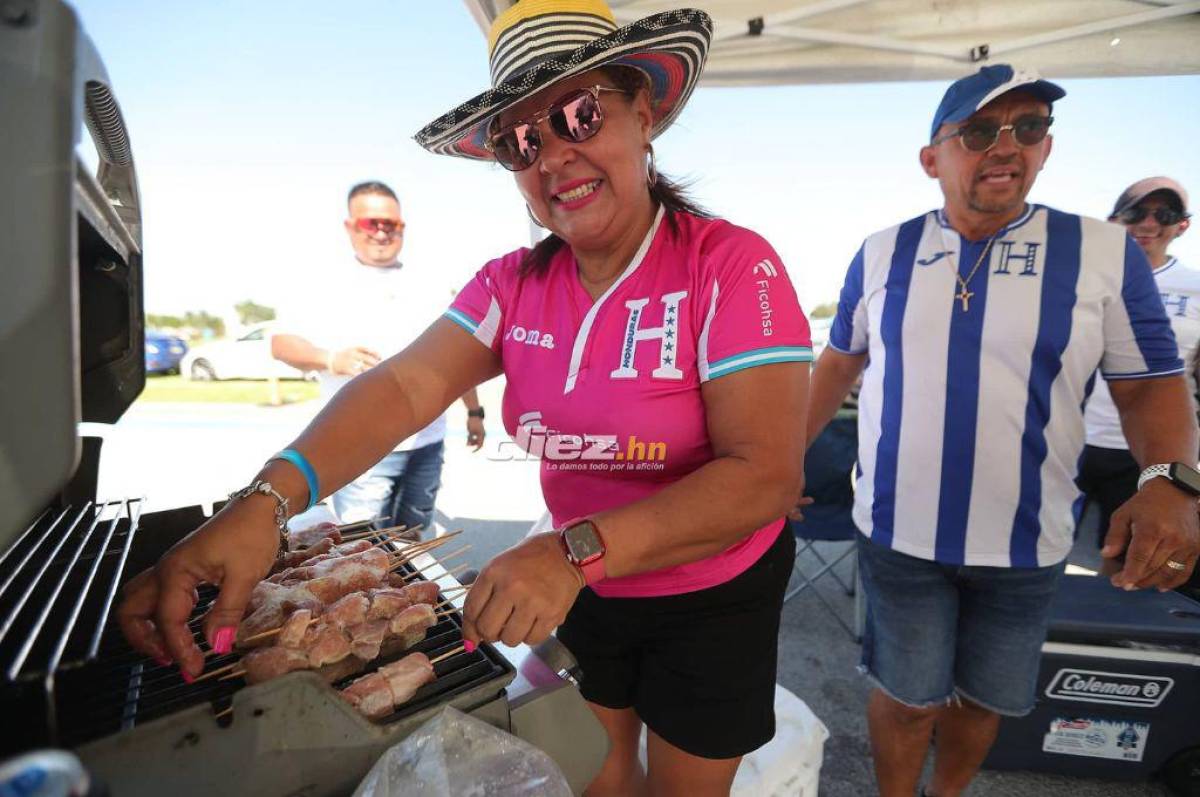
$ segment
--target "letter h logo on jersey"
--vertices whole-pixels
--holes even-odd
[[[664,326],[644,329],[640,328],[640,318],[651,299],[645,298],[628,300],[624,303],[629,313],[620,353],[620,367],[611,371],[610,377],[614,379],[632,379],[640,375],[634,364],[637,347],[641,342],[658,340],[659,344],[659,366],[650,373],[653,378],[681,380],[684,372],[677,368],[679,305],[687,295],[687,291],[678,291],[661,296],[660,300],[664,306]]]
[[[1037,276],[1036,266],[1037,262],[1037,252],[1041,243],[1025,242],[1025,252],[1013,254],[1012,250],[1017,243],[1013,241],[1000,241],[1000,247],[999,262],[996,269],[993,273],[997,275],[1003,275],[1010,274],[1010,266],[1015,261],[1020,265],[1019,276]]]
[[[1161,298],[1168,315],[1173,315],[1179,317],[1185,316],[1189,298],[1188,295],[1182,294],[1160,293]]]

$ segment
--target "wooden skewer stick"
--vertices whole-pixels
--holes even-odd
[[[207,680],[232,670],[240,664],[236,661],[232,663],[206,673],[204,673],[194,679],[192,684]]]
[[[429,661],[432,664],[436,664],[442,661],[459,654],[465,652],[465,646],[460,646]]]
[[[236,644],[240,646],[256,641],[274,636],[278,634],[282,631],[284,626],[261,632],[251,636]],[[319,620],[319,616],[312,616],[306,624],[306,628],[313,623]]]
[[[220,678],[221,681],[231,680],[242,677],[246,674],[246,670],[235,670]]]
[[[473,585],[459,585],[461,586],[450,587],[442,590],[442,594],[462,592],[466,592],[470,590]]]
[[[415,577],[454,558],[470,550],[473,546],[469,544],[429,564],[422,568],[418,569],[404,577],[406,581]]]
[[[231,706],[214,715],[214,719],[220,719],[233,713],[233,708]]]
[[[404,544],[396,553],[396,555],[410,559],[421,553],[440,547],[447,540],[458,535],[462,532],[460,531],[424,541]]]
[[[384,519],[384,516],[377,516],[364,520],[337,525],[339,532],[346,532],[355,531],[370,525],[376,522]]]
[[[342,535],[342,541],[345,542],[386,534],[397,535],[404,533],[414,533],[419,532],[421,526],[410,528],[402,524],[377,530],[368,530],[348,535]]]
[[[448,542],[451,538],[462,532],[455,532],[425,543],[418,544],[419,548],[415,545],[404,548],[392,559],[393,565],[390,569],[393,570],[407,563],[421,554],[426,553]]]

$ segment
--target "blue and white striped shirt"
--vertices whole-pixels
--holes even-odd
[[[966,279],[988,241],[968,241],[950,227],[941,211],[931,212],[866,238],[849,269],[828,345],[848,354],[869,354],[860,397],[858,482],[854,518],[860,530],[875,542],[913,556],[949,564],[1024,567],[1046,566],[1063,560],[1072,544],[1078,494],[1074,479],[1084,442],[1083,406],[1098,366],[1106,379],[1133,379],[1182,373],[1183,366],[1145,255],[1118,225],[1034,205],[996,236],[987,260],[968,284],[973,294],[964,313],[954,270]]]

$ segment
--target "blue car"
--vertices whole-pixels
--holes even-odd
[[[167,374],[179,372],[180,362],[188,350],[186,342],[179,337],[147,329],[145,336],[145,361],[147,374]]]

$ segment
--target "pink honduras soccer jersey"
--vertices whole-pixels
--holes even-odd
[[[565,245],[552,259],[545,275],[518,277],[519,265],[527,250],[521,249],[488,263],[459,294],[446,315],[501,357],[507,384],[503,405],[503,422],[516,444],[505,442],[514,458],[539,457],[543,492],[555,525],[646,498],[713,460],[701,390],[701,384],[760,364],[812,361],[808,326],[778,255],[759,235],[725,222],[676,213],[678,232],[673,232],[660,211],[645,241],[618,280],[594,304],[579,280],[574,257]],[[681,594],[723,583],[752,565],[777,537],[783,522],[777,519],[717,555],[693,563],[599,582],[592,588],[606,598]],[[770,412],[771,396],[749,397]]]

